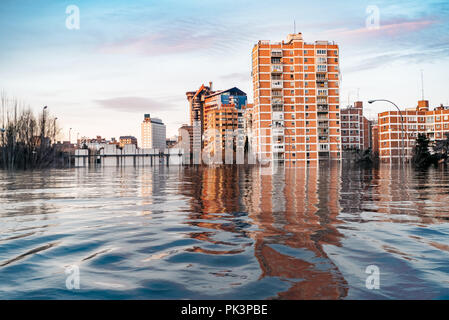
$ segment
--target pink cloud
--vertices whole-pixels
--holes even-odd
[[[342,29],[338,29],[332,30],[333,34],[337,36],[356,36],[379,35],[386,34],[391,36],[393,35],[397,35],[404,32],[409,32],[421,30],[426,28],[436,22],[431,20],[422,20],[420,21],[410,21],[394,23],[380,25],[379,28],[374,29],[374,28],[371,29],[366,27],[352,30]]]

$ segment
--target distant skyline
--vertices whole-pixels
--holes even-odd
[[[64,131],[64,139],[68,139],[68,130],[72,128],[72,137],[100,135],[107,138],[134,135],[140,140],[140,126],[145,112],[162,119],[167,126],[167,137],[174,135],[182,124],[189,122],[188,104],[184,93],[212,81],[215,89],[227,89],[235,86],[246,92],[252,103],[251,52],[254,44],[261,40],[281,41],[294,31],[294,22],[306,41],[325,40],[334,41],[340,45],[341,87],[341,107],[358,99],[364,101],[368,117],[373,118],[377,113],[392,108],[384,104],[367,105],[366,100],[377,98],[393,99],[401,108],[414,107],[421,96],[421,70],[424,71],[425,98],[430,100],[431,107],[449,103],[448,79],[449,59],[449,4],[445,1],[326,1],[304,3],[299,1],[266,2],[262,1],[133,1],[131,5],[126,1],[18,1],[2,0],[0,4],[0,90],[27,103],[36,111],[46,104],[51,113],[57,116]],[[80,10],[80,30],[70,30],[65,27],[67,5],[77,5]],[[367,6],[378,6],[380,15],[379,28],[374,30],[366,28]]]

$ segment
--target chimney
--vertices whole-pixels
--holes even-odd
[[[418,103],[417,110],[420,111],[429,111],[429,101],[427,100],[419,100]]]
[[[354,102],[354,107],[357,108],[362,109],[363,107],[363,102],[361,101],[358,101]]]
[[[213,86],[213,82],[211,80],[209,83],[209,87],[210,91],[213,91],[212,84]]]

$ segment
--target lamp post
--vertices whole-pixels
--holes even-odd
[[[58,119],[59,118],[55,117],[54,122],[54,131],[53,135],[54,141],[54,145],[56,142],[56,122]]]
[[[71,132],[72,128],[70,128],[69,131],[69,145],[71,142]]]
[[[371,100],[367,102],[370,104],[371,104],[375,102],[386,102],[390,103],[395,106],[399,113],[401,117],[401,122],[402,140],[402,163],[406,162],[405,161],[405,154],[404,135],[404,126],[402,112],[396,104],[391,101],[384,99],[377,99],[375,100]]]
[[[43,108],[42,124],[41,133],[41,150],[43,147],[45,135],[45,121],[46,109],[49,107],[45,106]]]

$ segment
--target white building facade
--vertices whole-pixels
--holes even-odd
[[[149,114],[145,114],[144,119],[141,125],[141,138],[142,144],[141,148],[156,149],[163,151],[166,147],[166,127],[163,123],[161,119],[157,118],[151,118]]]

